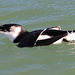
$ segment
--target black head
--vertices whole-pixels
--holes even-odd
[[[5,34],[7,36],[9,36],[7,37],[11,39],[10,40],[14,41],[19,35],[27,31],[20,25],[18,24],[5,24],[1,26],[0,27],[0,33]]]
[[[1,26],[0,27],[0,31],[6,32],[6,31],[10,32],[11,27],[13,26],[17,27],[21,25],[17,24],[5,24]]]

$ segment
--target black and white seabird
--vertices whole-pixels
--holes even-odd
[[[18,43],[18,45],[16,46],[21,47],[30,47],[39,46],[43,46],[53,44],[59,44],[64,40],[68,42],[69,41],[75,41],[75,31],[62,31],[60,27],[61,26],[54,27],[43,29],[37,30],[30,32],[29,32],[20,25],[18,24],[5,24],[1,26],[0,27],[0,33],[4,34],[14,43]]]

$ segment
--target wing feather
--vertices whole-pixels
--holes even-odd
[[[66,31],[56,30],[51,30],[47,28],[48,29],[35,31],[32,32],[26,37],[18,44],[18,47],[28,47],[39,46],[48,45],[53,43],[57,41],[67,35],[67,32]],[[40,38],[41,36],[41,40]]]

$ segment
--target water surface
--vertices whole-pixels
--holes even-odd
[[[75,46],[74,44],[64,43],[64,42],[60,45],[52,45],[39,47],[27,48],[20,48],[16,47],[16,44],[14,44],[8,39],[4,36],[5,35],[0,34],[0,75],[75,75]],[[29,31],[32,31],[37,29],[41,29],[49,27],[57,26],[61,26],[62,30],[74,30],[75,28],[75,0],[41,0],[0,0],[0,25],[2,25],[8,23],[15,23],[20,24]]]

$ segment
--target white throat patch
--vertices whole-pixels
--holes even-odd
[[[13,26],[10,28],[10,32],[8,31],[4,32],[0,32],[6,35],[11,41],[14,41],[20,33],[21,31],[21,27],[19,26],[17,27]]]

